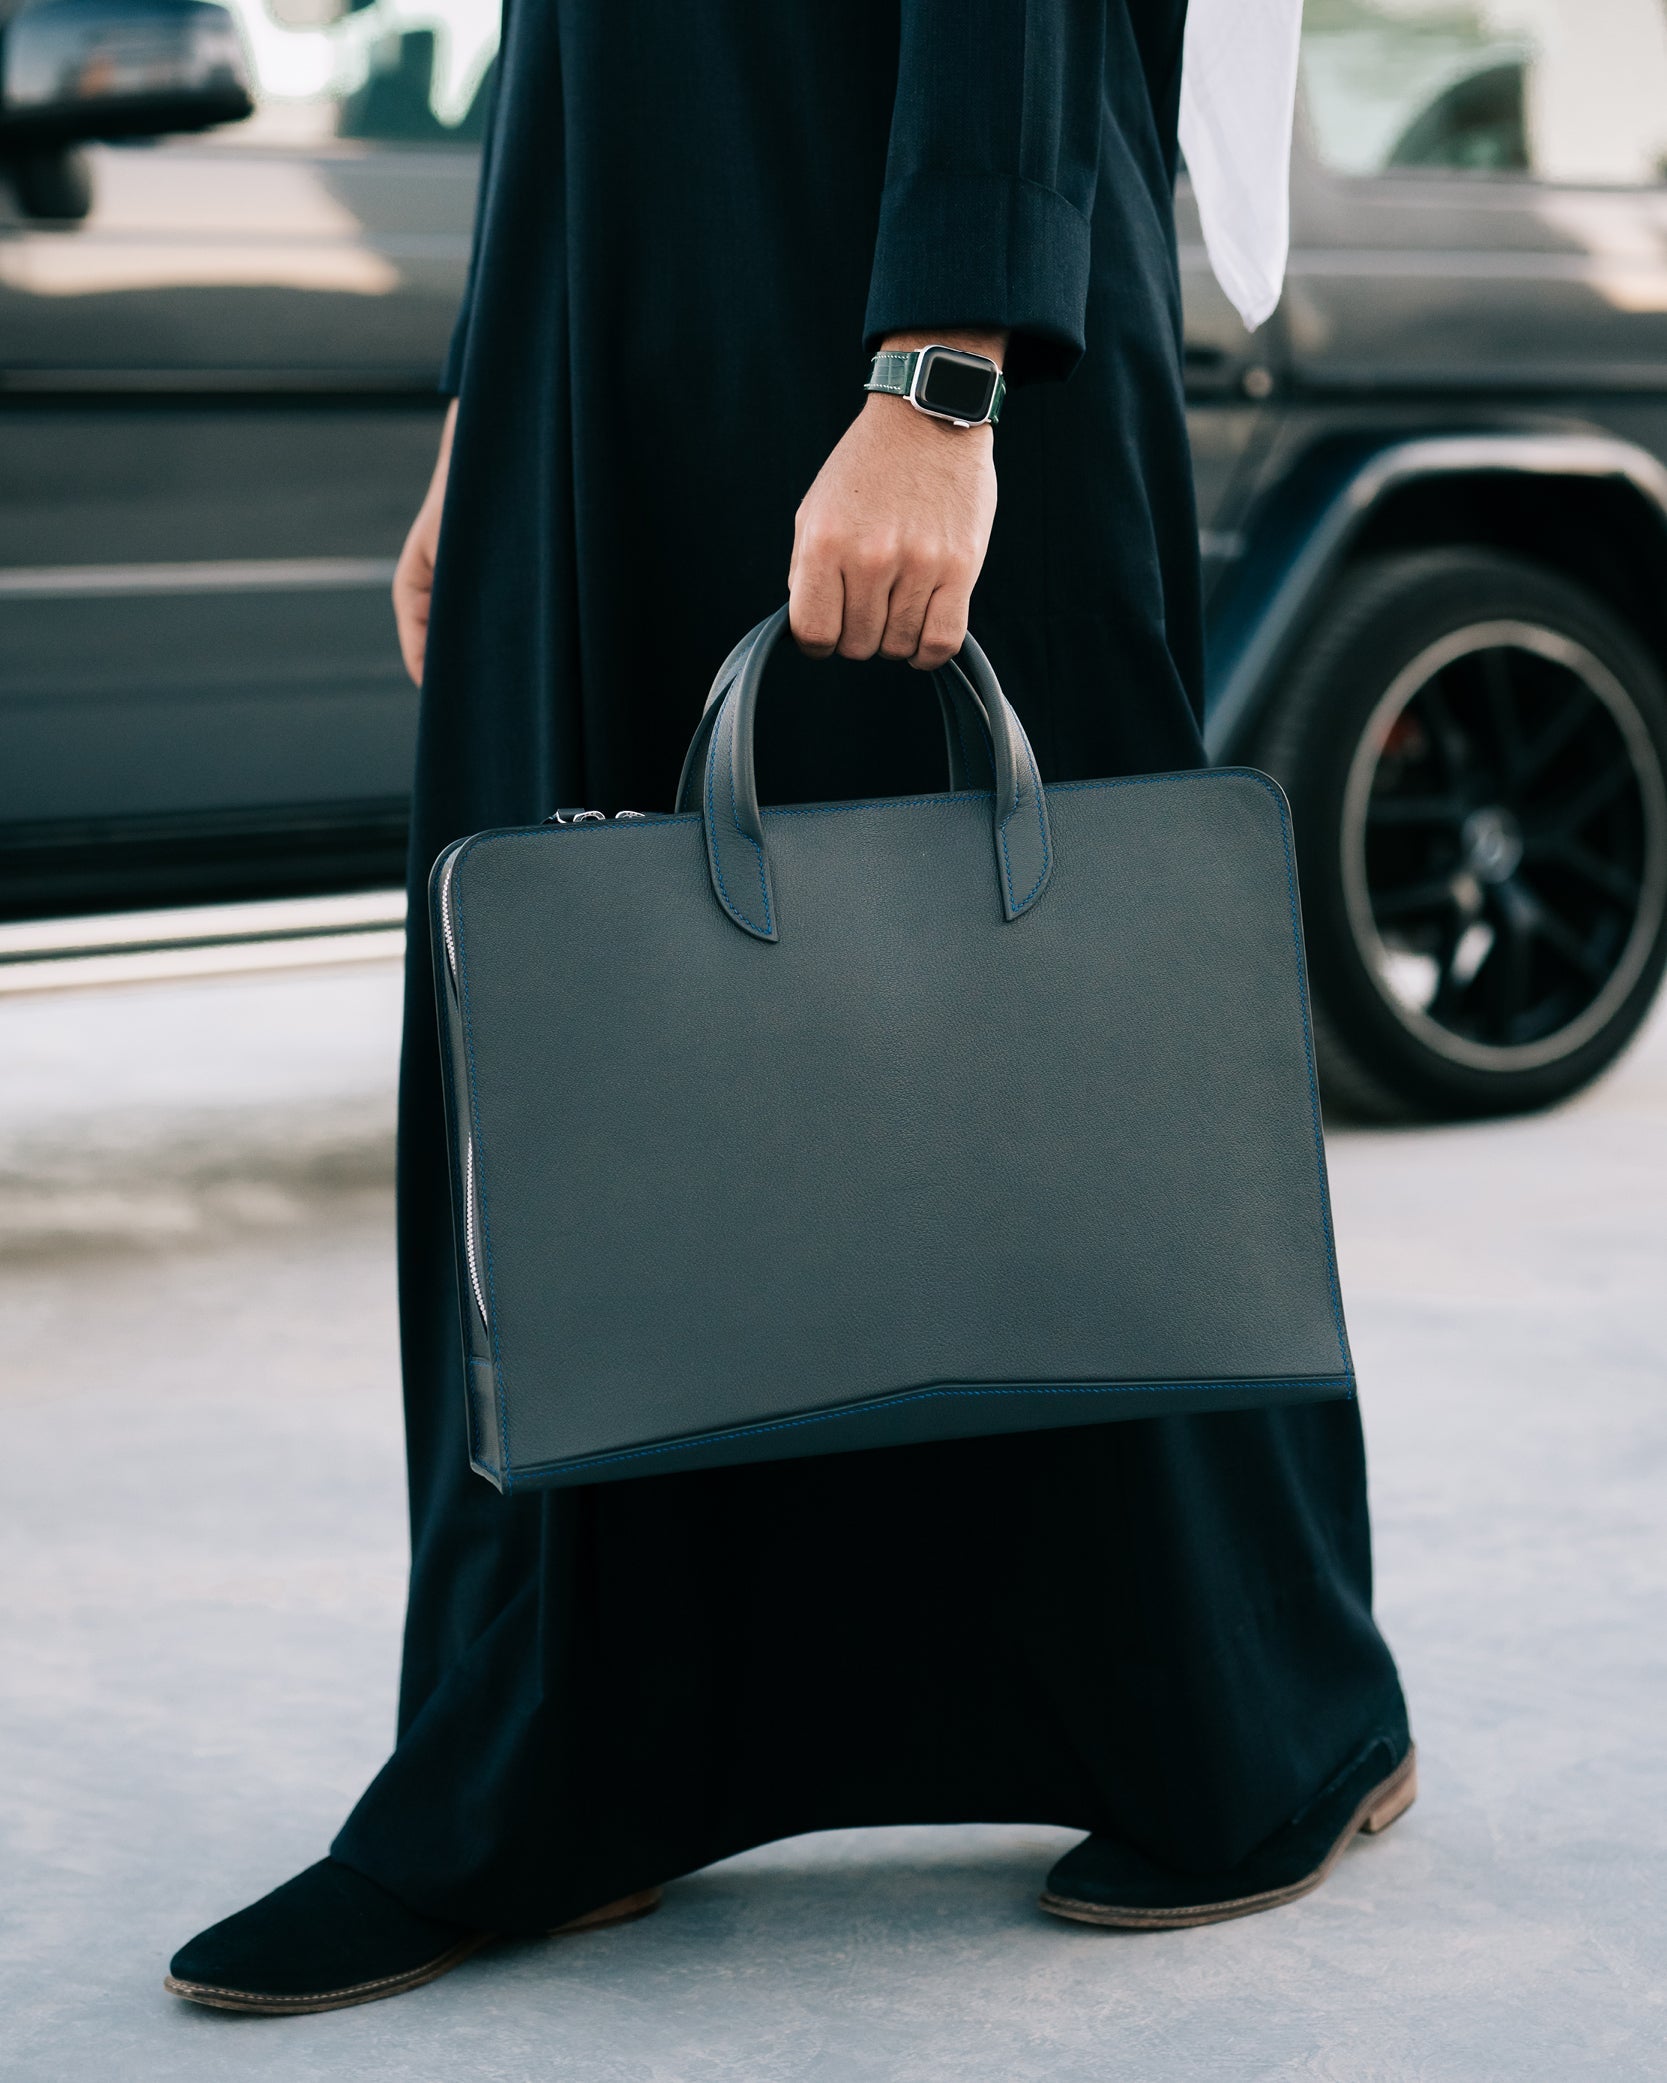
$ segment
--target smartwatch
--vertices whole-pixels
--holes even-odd
[[[1005,393],[1005,377],[999,365],[989,357],[943,345],[930,345],[917,350],[884,350],[875,354],[865,391],[904,397],[919,411],[965,428],[998,421]]]

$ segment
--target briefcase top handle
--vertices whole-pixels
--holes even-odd
[[[717,900],[740,929],[766,943],[779,940],[779,921],[754,767],[754,730],[759,691],[767,661],[789,620],[785,605],[741,639],[719,670],[685,762],[677,797],[678,811],[698,810],[702,818],[712,884]],[[944,713],[952,790],[989,787],[997,881],[1006,920],[1017,920],[1040,898],[1051,872],[1052,851],[1045,800],[1032,748],[982,649],[969,634],[958,657],[934,676]]]

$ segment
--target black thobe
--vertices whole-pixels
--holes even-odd
[[[451,361],[460,412],[442,529],[418,756],[398,1184],[413,1560],[398,1747],[338,1838],[334,1852],[425,1911],[481,1926],[532,1930],[779,1834],[864,1823],[1022,1819],[1112,1831],[1176,1867],[1221,1869],[1282,1824],[1370,1737],[1406,1735],[1396,1670],[1373,1623],[1361,1436],[1352,1404],[1158,1420],[680,1474],[505,1500],[469,1471],[425,901],[427,867],[450,839],[571,806],[666,808],[711,672],[736,636],[782,600],[796,503],[859,406],[867,352],[889,329],[1006,327],[1014,385],[996,441],[1001,507],[972,618],[1053,780],[1177,768],[1199,762],[1200,620],[1171,208],[1184,0],[700,0],[510,0],[469,287]],[[773,667],[760,736],[767,801],[937,786],[942,743],[927,683],[902,669],[787,660]],[[899,753],[886,773],[852,760],[880,714]]]

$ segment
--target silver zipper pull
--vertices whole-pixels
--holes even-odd
[[[587,808],[559,808],[542,821],[547,825],[570,826],[588,822],[608,822],[607,812]],[[614,821],[647,821],[650,814],[628,809],[614,813]]]

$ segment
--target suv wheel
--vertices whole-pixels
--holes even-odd
[[[1667,961],[1667,706],[1657,668],[1628,626],[1591,592],[1527,561],[1482,551],[1441,549],[1376,558],[1345,578],[1263,732],[1259,758],[1290,794],[1300,867],[1317,1042],[1327,1099],[1374,1118],[1502,1115],[1547,1105],[1586,1085],[1618,1055],[1645,1016]]]

